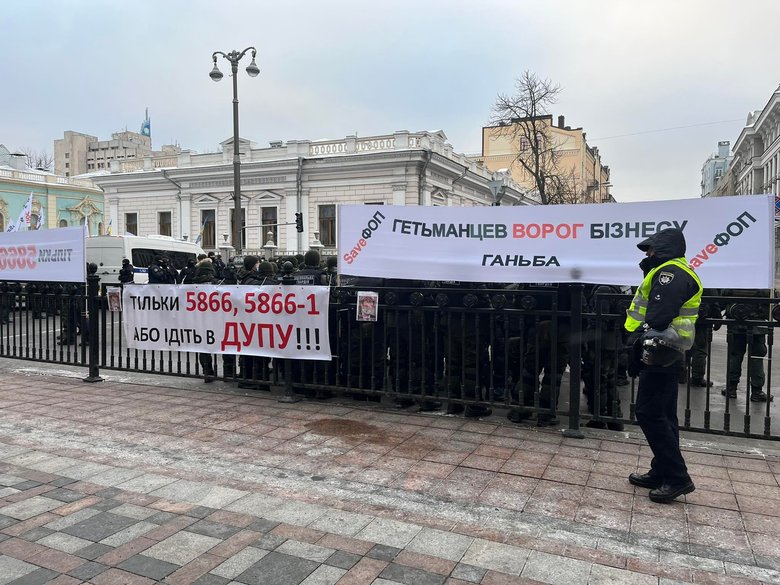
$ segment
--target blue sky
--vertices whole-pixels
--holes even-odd
[[[479,153],[481,128],[487,121],[497,92],[512,92],[515,78],[526,69],[559,83],[564,89],[552,115],[565,115],[568,125],[583,127],[612,170],[613,193],[619,201],[698,197],[701,165],[720,140],[736,140],[749,110],[761,109],[780,82],[780,51],[769,24],[780,22],[780,3],[775,0],[657,0],[643,3],[626,0],[479,0],[372,0],[295,1],[202,0],[27,0],[4,3],[0,16],[1,143],[13,148],[53,151],[53,141],[69,129],[105,138],[125,127],[138,132],[146,106],[150,109],[154,147],[173,142],[200,152],[213,151],[232,134],[231,79],[227,76],[218,84],[209,79],[212,52],[257,47],[260,76],[251,79],[241,70],[239,81],[241,135],[262,145],[272,140],[317,139],[442,128],[457,152]]]

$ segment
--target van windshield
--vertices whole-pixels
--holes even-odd
[[[132,251],[132,263],[135,267],[144,268],[148,268],[157,256],[167,256],[178,271],[187,266],[188,260],[196,260],[196,254],[193,252],[174,251],[148,248],[134,248]]]

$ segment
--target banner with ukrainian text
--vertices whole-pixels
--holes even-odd
[[[329,288],[320,286],[175,285],[130,285],[124,287],[122,298],[123,330],[128,347],[137,349],[193,351],[211,353],[319,360],[331,360],[328,332],[328,316]]]
[[[84,235],[82,227],[76,227],[0,233],[0,280],[14,281],[85,282],[86,272]]]
[[[706,287],[774,288],[774,197],[770,195],[741,196],[628,203],[498,207],[440,207],[347,205],[339,207],[338,230],[339,272],[346,275],[427,280],[511,283],[581,282],[624,285],[635,284],[642,278],[637,264],[645,255],[635,247],[641,240],[669,226],[682,228],[687,244],[687,259]]]

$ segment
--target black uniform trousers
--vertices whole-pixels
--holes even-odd
[[[690,479],[685,462],[680,451],[678,420],[677,413],[679,364],[668,368],[654,367],[647,367],[640,372],[638,392],[636,402],[636,418],[654,455],[651,464],[650,474],[658,477],[666,483],[676,486],[688,483]]]

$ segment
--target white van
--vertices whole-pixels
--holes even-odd
[[[135,269],[134,282],[138,284],[146,284],[148,280],[148,269],[156,256],[167,256],[178,270],[184,269],[189,259],[196,260],[198,255],[204,253],[203,249],[193,242],[177,240],[169,236],[152,235],[146,236],[119,235],[121,236],[98,236],[85,238],[86,262],[94,262],[98,267],[97,275],[101,277],[101,282],[108,283],[118,282],[123,259],[128,258]]]

